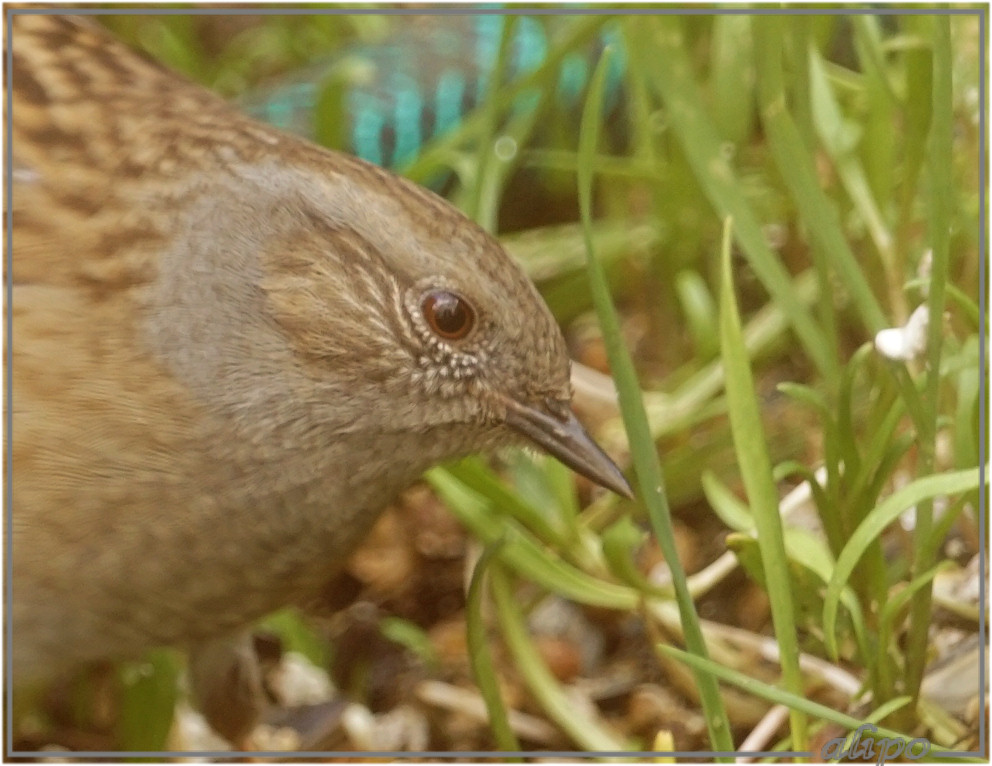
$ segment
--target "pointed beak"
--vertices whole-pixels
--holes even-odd
[[[517,432],[526,437],[581,475],[602,486],[628,498],[633,498],[631,487],[619,469],[588,434],[567,405],[549,401],[547,408],[524,405],[508,398],[503,401],[506,407],[506,423]]]

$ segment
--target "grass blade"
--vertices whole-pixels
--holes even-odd
[[[976,467],[967,470],[924,477],[916,480],[889,496],[870,513],[854,532],[839,556],[825,597],[823,626],[827,648],[833,657],[838,657],[835,633],[837,607],[843,586],[848,580],[856,564],[867,549],[896,518],[907,509],[939,495],[952,495],[975,490],[980,484],[980,469]]]
[[[731,429],[742,476],[753,515],[772,613],[775,634],[780,646],[783,677],[787,689],[800,697],[803,693],[802,677],[799,666],[799,651],[792,597],[790,586],[791,582],[779,508],[778,492],[773,479],[771,462],[767,449],[754,382],[744,341],[733,285],[730,252],[731,227],[729,220],[725,228],[721,270],[720,307],[721,350],[726,371],[726,388]],[[793,748],[804,749],[808,747],[806,718],[798,709],[790,709],[790,717]]]
[[[932,258],[929,304],[930,319],[927,337],[927,377],[924,392],[927,416],[920,433],[920,475],[930,474],[935,468],[941,358],[950,245],[951,208],[956,194],[951,172],[953,161],[953,129],[952,66],[950,19],[945,16],[933,16],[932,21],[933,53],[933,111],[928,168],[930,179],[930,213],[929,230]],[[931,610],[932,588],[928,586],[918,591],[912,602],[907,656],[907,691],[917,700],[925,666]],[[913,570],[914,574],[921,574],[932,566],[933,550],[933,503],[927,500],[917,507]]]
[[[607,47],[597,67],[583,112],[580,133],[579,195],[583,227],[586,240],[590,285],[610,364],[617,386],[622,417],[629,437],[633,461],[641,496],[646,505],[659,544],[670,568],[687,646],[695,654],[706,657],[707,651],[684,571],[674,544],[675,536],[660,467],[632,360],[623,342],[618,317],[608,290],[604,271],[595,254],[591,233],[592,160],[598,142],[603,88],[612,51]],[[696,676],[711,741],[715,749],[729,752],[733,749],[728,718],[715,679],[698,672]]]
[[[762,123],[769,137],[768,144],[783,179],[789,187],[798,209],[809,230],[814,247],[813,256],[824,260],[829,253],[829,263],[846,286],[867,330],[874,333],[886,326],[886,319],[855,256],[846,240],[835,211],[823,191],[811,163],[810,153],[786,107],[783,82],[781,17],[757,16],[751,20],[755,31]]]
[[[722,149],[722,141],[703,105],[703,96],[690,75],[693,69],[684,44],[680,18],[672,16],[661,16],[648,19],[642,17],[628,27],[635,51],[651,51],[651,57],[631,63],[653,70],[652,84],[657,88],[667,108],[672,127],[699,182],[720,218],[731,216],[735,222],[735,234],[749,263],[787,318],[806,352],[819,370],[832,379],[837,369],[837,362],[822,330],[793,290],[791,278],[778,257],[769,246],[758,217],[742,191],[743,186],[731,167]]]
[[[715,677],[734,685],[760,698],[798,710],[808,715],[832,722],[847,729],[856,730],[870,720],[866,718],[857,718],[835,710],[819,703],[756,680],[742,673],[723,666],[710,660],[697,657],[674,647],[659,644],[658,651],[691,667],[711,674]],[[905,742],[912,741],[912,736],[878,726],[877,732],[889,738]],[[905,699],[901,698],[888,703],[869,718],[877,720],[897,706],[904,703]],[[931,744],[929,750],[937,752],[949,752],[946,748]],[[956,756],[963,762],[985,763],[982,758],[967,759]]]
[[[503,750],[514,752],[522,749],[511,728],[499,688],[497,672],[494,667],[485,628],[482,611],[483,581],[489,565],[499,550],[500,543],[486,548],[475,567],[468,590],[466,608],[467,640],[472,671],[489,714],[490,726],[498,747]]]
[[[521,612],[505,575],[497,565],[491,568],[490,581],[501,628],[508,647],[514,658],[514,665],[520,672],[531,691],[548,715],[579,745],[591,751],[627,751],[632,745],[621,740],[592,717],[572,703],[541,658],[529,635]]]

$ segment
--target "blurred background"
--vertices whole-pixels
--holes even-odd
[[[591,240],[620,316],[623,341],[633,358],[674,524],[672,535],[713,659],[749,678],[780,685],[778,632],[740,468],[742,448],[767,451],[778,496],[805,699],[959,751],[978,748],[980,622],[979,485],[959,478],[979,465],[981,350],[988,343],[979,308],[982,236],[979,67],[987,66],[976,11],[950,15],[888,13],[611,15],[469,13],[404,6],[401,15],[381,13],[110,15],[99,20],[127,43],[224,96],[260,120],[395,170],[442,194],[501,240],[532,276],[566,333],[576,368],[576,409],[625,469],[633,449],[619,418],[606,349],[591,296],[578,199],[578,172],[591,167],[594,193]],[[286,611],[260,625],[256,648],[268,667],[272,711],[251,744],[258,749],[405,750],[680,750],[719,750],[689,668],[656,648],[683,642],[671,570],[642,503],[602,494],[542,456],[509,454],[434,471],[390,509],[348,569],[307,612]],[[56,690],[20,733],[25,744],[88,750],[221,748],[184,699],[181,655],[164,650],[139,663],[99,670]],[[808,729],[797,736],[795,700],[775,701],[727,682],[720,698],[734,747],[755,750],[818,748],[851,728],[849,720],[808,712]],[[726,344],[719,325],[721,246],[726,218],[733,217],[732,274],[762,429],[748,448],[735,441],[728,416]],[[594,69],[605,48],[612,50],[596,115],[600,138],[592,156],[579,154],[579,134]],[[836,587],[846,586],[836,622],[827,622],[828,587],[849,541],[866,518],[876,527]],[[494,550],[490,587],[468,604],[465,589],[483,550]],[[479,660],[465,621],[483,635],[489,662]],[[917,307],[938,306],[930,336]],[[487,676],[505,708],[487,707]],[[896,511],[886,498],[913,487]]]

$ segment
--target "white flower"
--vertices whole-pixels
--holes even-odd
[[[884,329],[876,334],[874,343],[876,350],[888,359],[903,361],[909,361],[922,355],[926,348],[927,332],[929,321],[929,311],[926,304],[922,304],[913,311],[904,327]]]

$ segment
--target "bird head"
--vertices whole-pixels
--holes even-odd
[[[309,184],[294,184],[295,190],[310,189],[291,204],[297,225],[288,227],[286,239],[266,249],[262,285],[270,312],[289,337],[295,353],[313,381],[331,377],[353,402],[351,427],[380,434],[418,432],[451,445],[444,458],[521,441],[537,446],[600,485],[629,496],[630,488],[620,471],[583,429],[571,411],[570,363],[560,329],[530,280],[494,239],[434,194],[363,162],[330,154],[336,167]]]

